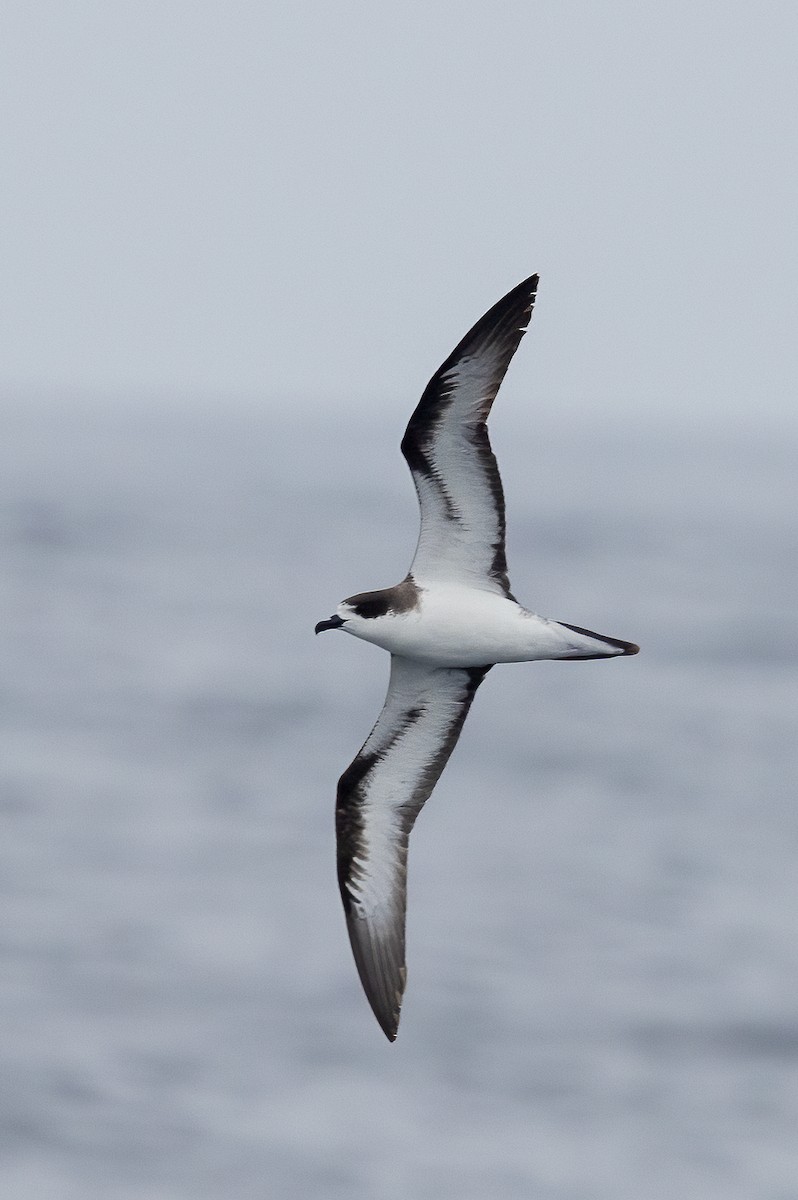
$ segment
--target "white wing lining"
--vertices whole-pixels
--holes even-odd
[[[490,667],[466,669],[438,668],[392,655],[390,681],[384,707],[369,737],[339,781],[336,814],[339,882],[352,949],[365,993],[387,1038],[395,1040],[406,979],[405,948],[406,885],[408,837],[417,816],[434,787],[454,747],[476,691]]]
[[[477,322],[431,379],[406,429],[401,448],[413,475],[421,512],[419,541],[410,571],[417,583],[447,580],[510,595],[505,552],[505,507],[500,475],[490,444],[486,423],[499,387],[530,320],[539,280],[535,274],[512,290]]]

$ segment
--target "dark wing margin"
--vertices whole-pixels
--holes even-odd
[[[490,445],[486,423],[496,394],[530,321],[540,277],[533,275],[512,289],[475,324],[430,380],[409,422],[401,446],[412,473],[421,509],[421,532],[410,573],[421,582],[426,578],[455,578],[510,595],[505,549],[505,515],[503,491],[497,464]]]
[[[490,667],[463,669],[436,668],[392,655],[390,682],[385,704],[372,733],[338,783],[336,813],[338,879],[353,953],[363,988],[379,1024],[390,1041],[395,1041],[406,980],[405,931],[408,839],[417,816],[435,786],[453,750],[475,694]]]

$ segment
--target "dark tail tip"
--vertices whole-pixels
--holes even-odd
[[[591,630],[564,622],[557,623],[574,632],[605,644],[613,648],[605,653],[600,652],[569,656],[575,659],[582,659],[627,656],[639,653],[640,647],[635,644],[601,634]]]

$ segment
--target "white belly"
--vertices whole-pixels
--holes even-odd
[[[347,631],[398,655],[447,667],[475,667],[494,663],[527,661],[567,656],[568,648],[561,626],[524,610],[514,602],[496,594],[451,586],[442,586],[421,591],[419,609],[346,624]]]

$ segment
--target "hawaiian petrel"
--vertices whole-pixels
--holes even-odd
[[[384,707],[370,735],[338,783],[336,814],[338,877],[354,957],[366,995],[387,1038],[395,1040],[406,979],[405,928],[408,838],[419,812],[435,786],[456,743],[478,687],[494,664],[547,659],[596,659],[637,654],[638,645],[538,616],[519,605],[510,591],[505,554],[505,511],[502,487],[486,424],[497,391],[531,318],[539,279],[535,274],[512,290],[480,319],[433,376],[409,422],[401,446],[412,473],[421,511],[420,535],[408,576],[394,587],[353,595],[338,605],[335,615],[316,624],[316,632],[340,628],[391,653],[390,681]]]

